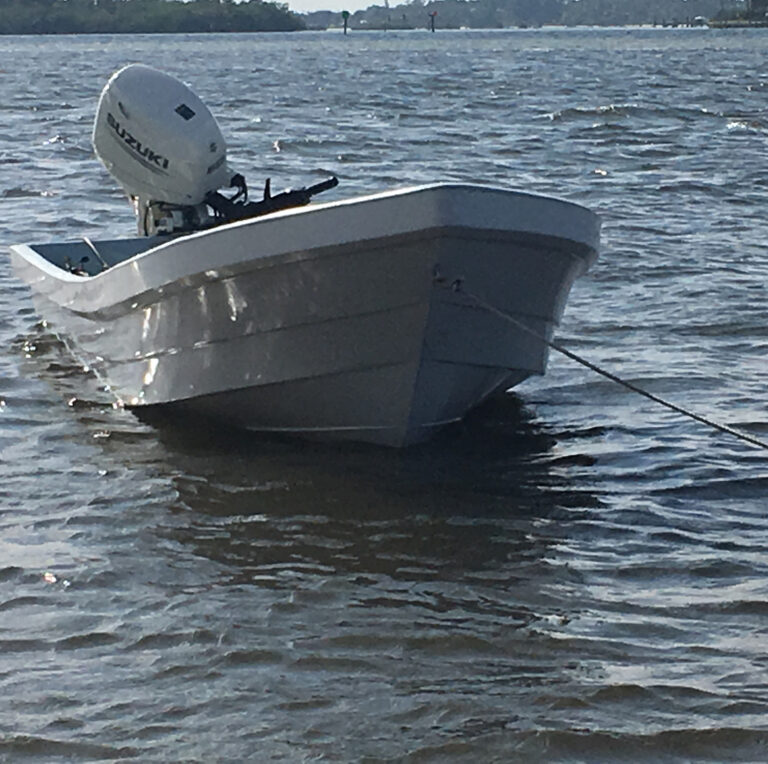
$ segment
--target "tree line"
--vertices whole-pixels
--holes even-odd
[[[132,33],[166,33],[288,31],[303,29],[305,24],[298,15],[291,12],[286,5],[262,0],[248,0],[238,3],[228,0],[192,0],[185,2],[178,0],[0,0],[0,34]]]
[[[465,26],[470,28],[533,27],[547,25],[597,25],[694,24],[697,20],[731,16],[747,8],[747,0],[413,0],[387,8],[382,0],[378,0],[377,4],[352,15],[352,27],[371,28],[405,26],[424,26],[428,12],[437,12],[437,26],[448,28]],[[336,20],[320,18],[320,14],[309,14],[307,18],[310,25],[336,23]],[[765,4],[766,0],[751,0],[751,4]]]

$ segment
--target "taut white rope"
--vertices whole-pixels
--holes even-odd
[[[668,401],[633,384],[602,368],[543,336],[512,316],[488,303],[478,296],[464,289],[462,281],[456,281],[451,286],[452,290],[464,296],[476,305],[509,322],[522,331],[546,343],[549,347],[574,361],[604,377],[658,404],[718,431],[728,434],[752,445],[768,450],[768,443],[741,432],[730,427],[716,422]]]

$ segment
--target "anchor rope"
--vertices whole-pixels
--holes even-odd
[[[461,280],[453,282],[450,287],[453,291],[468,298],[478,306],[507,321],[522,331],[545,343],[554,350],[596,373],[664,407],[713,429],[730,435],[752,445],[768,450],[768,443],[726,425],[714,421],[662,398],[604,369],[557,343],[548,339],[512,316],[485,301],[477,295],[464,289]]]

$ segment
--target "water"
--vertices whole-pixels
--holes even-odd
[[[3,257],[0,276],[0,761],[398,761],[764,761],[768,756],[768,518],[768,464],[764,452],[680,418],[558,357],[547,373],[431,445],[402,453],[359,447],[333,448],[203,429],[194,422],[143,421],[118,409],[43,326]],[[269,174],[276,190],[338,174],[342,184],[327,199],[431,180],[461,180],[553,193],[591,206],[604,216],[604,255],[574,290],[559,337],[568,347],[665,397],[763,438],[768,437],[765,382],[766,327],[768,36],[759,31],[653,30],[541,30],[516,32],[301,34],[252,36],[3,38],[0,89],[0,242],[128,235],[133,229],[132,212],[90,151],[89,132],[99,91],[112,70],[135,60],[154,65],[188,81],[219,116],[235,165],[256,185]]]

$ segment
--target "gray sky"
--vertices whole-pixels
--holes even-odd
[[[328,10],[341,12],[343,10],[347,10],[351,12],[367,8],[371,5],[376,4],[384,5],[384,0],[288,0],[287,4],[291,10],[300,13],[304,13],[319,10]]]

